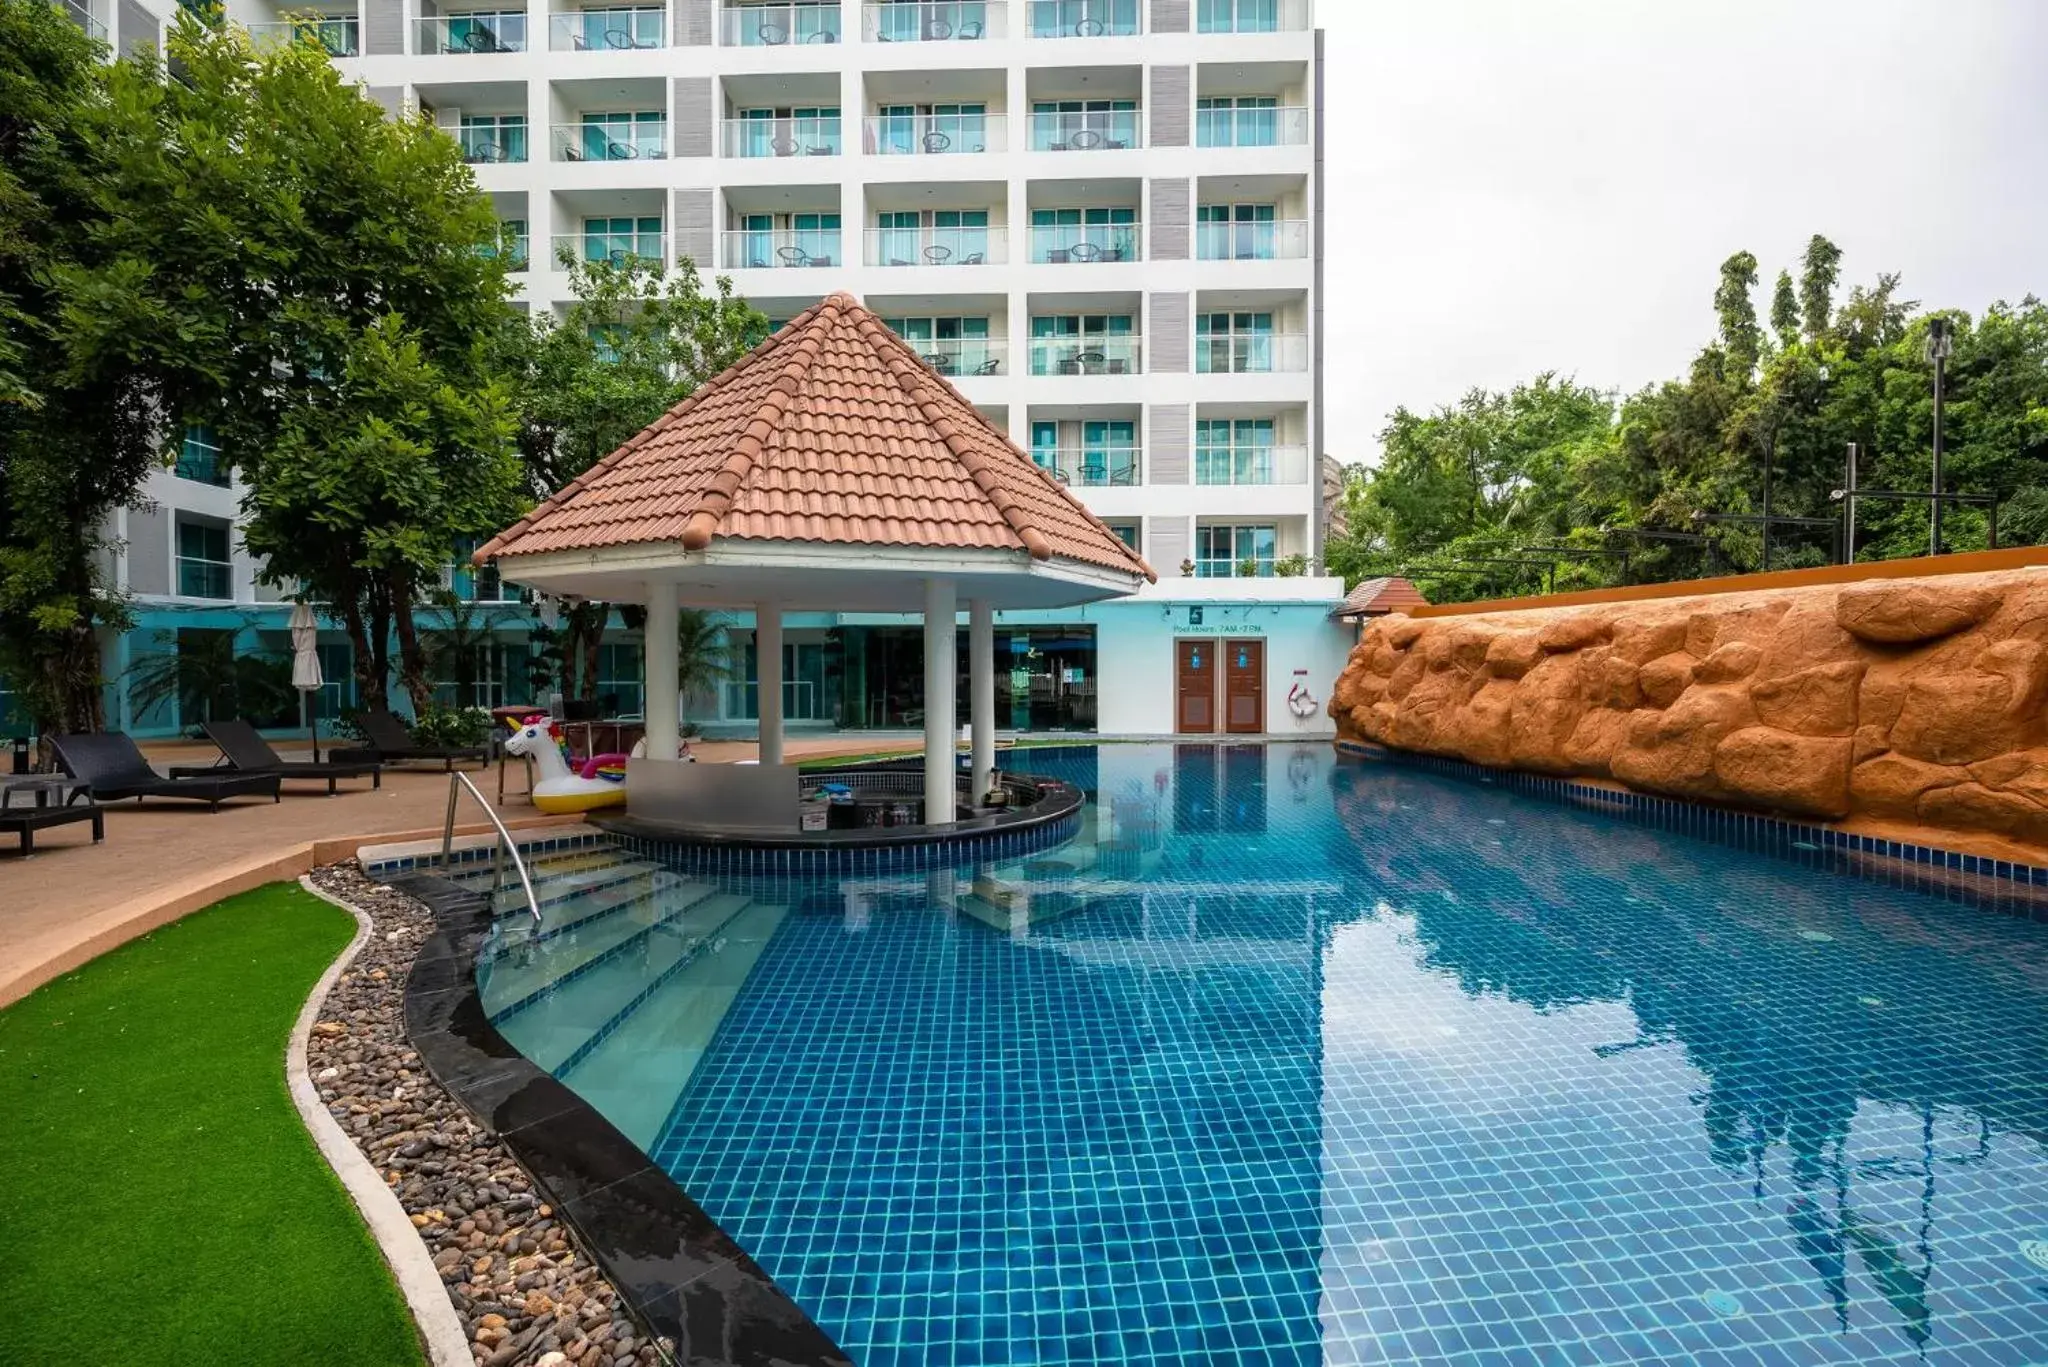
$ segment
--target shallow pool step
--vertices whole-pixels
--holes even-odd
[[[749,902],[743,895],[713,892],[662,918],[567,973],[552,975],[552,985],[536,991],[493,1015],[493,1022],[511,1043],[539,1066],[554,1072],[580,1051],[594,1046],[599,1034],[627,1012],[646,987],[683,962]]]
[[[557,1073],[643,1150],[650,1150],[736,997],[789,909],[750,903],[738,911],[698,952],[684,961],[601,1028],[589,1049],[579,1051]]]
[[[713,894],[708,885],[681,882],[657,889],[650,884],[620,885],[589,894],[587,902],[566,903],[567,923],[545,929],[540,939],[509,943],[486,960],[485,1006],[495,1021],[522,1009],[537,996],[563,984],[614,954],[630,951],[640,939],[677,923],[689,923],[697,903]]]
[[[552,925],[560,918],[550,915],[551,911],[591,893],[622,885],[643,884],[660,872],[659,866],[644,861],[616,860],[605,865],[581,869],[565,874],[544,876],[538,871],[532,871],[535,895],[544,919]],[[494,909],[501,913],[525,910],[528,904],[515,872],[507,868],[505,885],[498,890],[494,899]]]
[[[537,883],[545,876],[572,874],[587,869],[609,866],[627,858],[617,847],[606,845],[540,855],[526,855],[527,869]],[[478,861],[458,865],[453,875],[454,880],[472,886],[489,883],[492,876],[492,864],[488,854]],[[516,879],[508,860],[505,867],[507,876]]]

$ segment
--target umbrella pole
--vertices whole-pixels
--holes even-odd
[[[302,704],[302,713],[308,727],[312,746],[312,758],[314,763],[320,763],[317,729],[317,718],[310,704],[311,690],[302,690],[300,695]]]

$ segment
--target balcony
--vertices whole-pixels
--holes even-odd
[[[1201,34],[1254,33],[1308,30],[1312,24],[1311,0],[1197,0],[1196,29]]]
[[[565,269],[573,262],[606,263],[621,267],[637,262],[668,263],[668,239],[666,233],[628,232],[591,232],[555,236],[551,239],[552,257],[558,268]]]
[[[1199,374],[1258,374],[1307,372],[1309,351],[1308,339],[1304,334],[1235,333],[1226,335],[1198,335],[1195,340],[1195,371]]]
[[[1141,32],[1139,0],[1028,0],[1030,37],[1039,38],[1079,37],[1084,38],[1135,36]]]
[[[527,270],[529,262],[529,236],[524,232],[515,234],[508,234],[502,241],[499,249],[505,257],[508,271],[518,272]]]
[[[1311,465],[1307,448],[1300,446],[1257,446],[1211,447],[1197,445],[1194,459],[1194,484],[1209,486],[1249,486],[1304,485],[1310,482]]]
[[[1198,222],[1196,229],[1197,258],[1203,260],[1287,260],[1306,259],[1310,253],[1310,224],[1305,220],[1269,220],[1238,222]]]
[[[1099,447],[1095,448],[1035,448],[1031,453],[1034,460],[1063,483],[1075,487],[1132,487],[1143,483],[1141,449],[1137,447]]]
[[[177,478],[222,488],[228,488],[231,482],[219,459],[219,448],[203,435],[206,429],[196,428],[187,431],[172,470]]]
[[[863,39],[878,42],[929,42],[1004,39],[1007,35],[1007,6],[1000,0],[888,0],[882,3],[868,3],[863,10]]]
[[[622,51],[660,49],[666,45],[666,12],[660,7],[633,7],[625,8],[588,9],[578,12],[553,14],[549,22],[549,48],[553,51]]]
[[[737,158],[771,158],[809,156],[836,156],[842,153],[841,117],[834,115],[796,118],[729,119],[723,124],[721,155]]]
[[[989,377],[1008,374],[1008,348],[1006,340],[1001,338],[971,338],[949,339],[914,338],[905,340],[937,374],[950,378]]]
[[[1008,151],[1006,116],[999,114],[923,114],[870,116],[863,121],[864,149],[870,155],[959,155]]]
[[[1031,226],[1031,262],[1056,265],[1130,262],[1142,259],[1142,232],[1139,222],[1123,223],[1038,225]]]
[[[523,11],[466,13],[419,19],[415,24],[416,50],[417,55],[460,54],[478,55],[524,52],[527,48],[527,14]]]
[[[358,18],[350,16],[314,17],[250,24],[248,28],[254,45],[260,49],[285,46],[296,43],[313,43],[332,57],[354,57],[360,55],[360,39]]]
[[[1309,144],[1312,127],[1312,111],[1304,107],[1267,105],[1238,107],[1198,107],[1196,113],[1196,146],[1203,148],[1293,146]]]
[[[1136,336],[1119,334],[1054,338],[1036,338],[1030,344],[1030,373],[1035,376],[1122,376],[1142,373],[1143,340]]]
[[[91,38],[100,42],[106,42],[110,39],[106,25],[95,17],[88,6],[77,0],[63,0],[62,9],[66,16]]]
[[[826,267],[842,264],[841,231],[836,229],[755,230],[743,229],[721,233],[720,254],[721,269],[739,270]]]
[[[1130,110],[1036,111],[1029,115],[1029,147],[1031,151],[1074,152],[1105,150],[1124,150],[1143,146],[1141,111]]]
[[[232,598],[232,564],[181,556],[177,560],[177,591],[180,596],[192,598],[226,600]]]
[[[441,130],[458,142],[464,162],[473,165],[525,163],[528,159],[527,130],[521,118],[518,122],[480,120],[457,124],[442,123]]]
[[[903,267],[920,266],[943,267],[980,266],[1008,263],[1006,230],[981,226],[923,226],[919,227],[870,228],[866,233],[865,264],[872,267]]]
[[[795,44],[834,44],[841,41],[841,10],[836,2],[828,4],[773,4],[728,6],[721,13],[720,42],[727,46],[759,46],[774,47]]]
[[[665,121],[638,121],[622,118],[605,122],[556,125],[551,130],[551,159],[558,162],[611,162],[666,159],[667,129]]]

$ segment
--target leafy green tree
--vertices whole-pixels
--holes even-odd
[[[1833,292],[1839,277],[1840,248],[1822,235],[1814,234],[1803,255],[1800,282],[1800,302],[1806,338],[1818,343],[1830,330]]]
[[[1801,323],[1800,307],[1789,271],[1781,270],[1776,281],[1771,312],[1771,324],[1781,348],[1789,348],[1799,343]]]
[[[768,335],[767,317],[733,294],[729,277],[707,287],[688,258],[673,265],[634,256],[622,264],[578,260],[573,253],[564,257],[575,299],[559,322],[546,310],[502,335],[499,364],[514,380],[521,423],[517,439],[534,496],[545,496],[578,476],[736,361]],[[607,602],[566,604],[562,617],[563,691],[569,697],[595,696],[598,650],[612,607]]]
[[[1757,319],[1752,294],[1758,278],[1758,264],[1754,255],[1745,251],[1731,256],[1722,264],[1720,283],[1714,298],[1728,375],[1738,383],[1746,383],[1754,374],[1762,349],[1762,334]]]

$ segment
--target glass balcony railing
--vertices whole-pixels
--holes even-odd
[[[665,233],[623,231],[616,232],[557,235],[551,239],[552,259],[562,269],[576,262],[601,263],[623,266],[636,261],[650,261],[665,264],[668,260],[668,239]]]
[[[605,162],[666,159],[667,123],[621,119],[597,123],[555,125],[551,131],[552,161]]]
[[[1311,0],[1196,0],[1196,30],[1202,34],[1302,31],[1311,27]]]
[[[109,37],[106,24],[96,18],[89,6],[80,0],[62,0],[61,8],[67,17],[91,38],[105,43]]]
[[[1203,260],[1258,260],[1305,259],[1309,256],[1310,226],[1306,220],[1269,220],[1253,222],[1198,222],[1196,226],[1197,258]]]
[[[529,268],[529,238],[526,233],[505,236],[498,249],[506,260],[508,270],[521,272]]]
[[[1310,141],[1313,112],[1303,107],[1239,106],[1227,108],[1198,108],[1196,112],[1196,145],[1203,148],[1305,145]]]
[[[1008,342],[1001,338],[970,338],[948,339],[910,338],[905,340],[938,374],[951,378],[989,377],[1008,374]]]
[[[1126,110],[1054,111],[1034,111],[1029,117],[1029,149],[1034,151],[1069,152],[1131,149],[1143,146],[1140,110]]]
[[[229,563],[181,557],[177,561],[179,595],[192,598],[227,599],[232,597],[232,567]]]
[[[871,1],[863,10],[863,36],[867,41],[904,42],[975,41],[1007,37],[1007,6],[1000,0],[885,0],[879,4]]]
[[[1008,151],[1007,120],[1002,114],[923,114],[875,115],[863,120],[864,150],[871,155],[957,155]]]
[[[1241,577],[1264,578],[1275,577],[1278,557],[1274,555],[1250,556],[1239,559],[1204,556],[1196,558],[1196,576],[1202,578],[1230,578]]]
[[[441,129],[458,142],[465,162],[474,165],[525,163],[528,159],[527,130],[523,123],[486,122],[463,124],[443,124]]]
[[[273,22],[253,23],[248,26],[254,44],[260,48],[300,43],[314,43],[332,57],[354,57],[360,55],[359,23],[355,15],[327,17],[305,17]]]
[[[1197,335],[1195,342],[1195,371],[1200,374],[1244,374],[1305,372],[1308,368],[1308,338],[1301,334],[1234,333],[1226,335]]]
[[[1096,447],[1092,448],[1033,448],[1032,458],[1062,482],[1075,487],[1132,487],[1142,483],[1142,463],[1140,447]]]
[[[842,151],[841,117],[832,115],[799,118],[759,119],[728,119],[723,126],[721,149],[723,156],[739,158],[767,158],[840,155]]]
[[[1194,456],[1194,482],[1199,485],[1303,485],[1309,483],[1310,463],[1307,448],[1298,446],[1255,446],[1213,447],[1197,446]]]
[[[452,54],[493,54],[522,52],[527,49],[527,14],[523,11],[454,14],[418,19],[415,31],[417,53],[421,55]]]
[[[844,264],[840,229],[778,229],[774,230],[734,230],[721,234],[720,268],[738,270],[825,267]]]
[[[836,3],[826,4],[753,4],[728,6],[722,12],[720,38],[724,46],[780,46],[796,44],[833,44],[841,41],[841,7]]]
[[[1142,338],[1120,334],[1036,339],[1030,343],[1030,373],[1035,376],[1118,376],[1142,373]]]
[[[1030,35],[1035,38],[1136,36],[1141,32],[1139,0],[1029,0]]]
[[[1076,264],[1132,262],[1142,259],[1140,223],[1040,225],[1031,226],[1031,261],[1040,264]]]
[[[922,226],[895,228],[872,228],[867,230],[865,264],[877,267],[939,266],[980,266],[1007,263],[1007,233],[1002,229],[983,226]]]
[[[220,461],[217,447],[189,436],[182,443],[173,467],[174,475],[180,479],[225,488],[230,486],[231,481]]]
[[[619,7],[590,9],[551,15],[549,21],[549,49],[553,51],[625,51],[659,49],[666,45],[666,11],[655,7]]]

